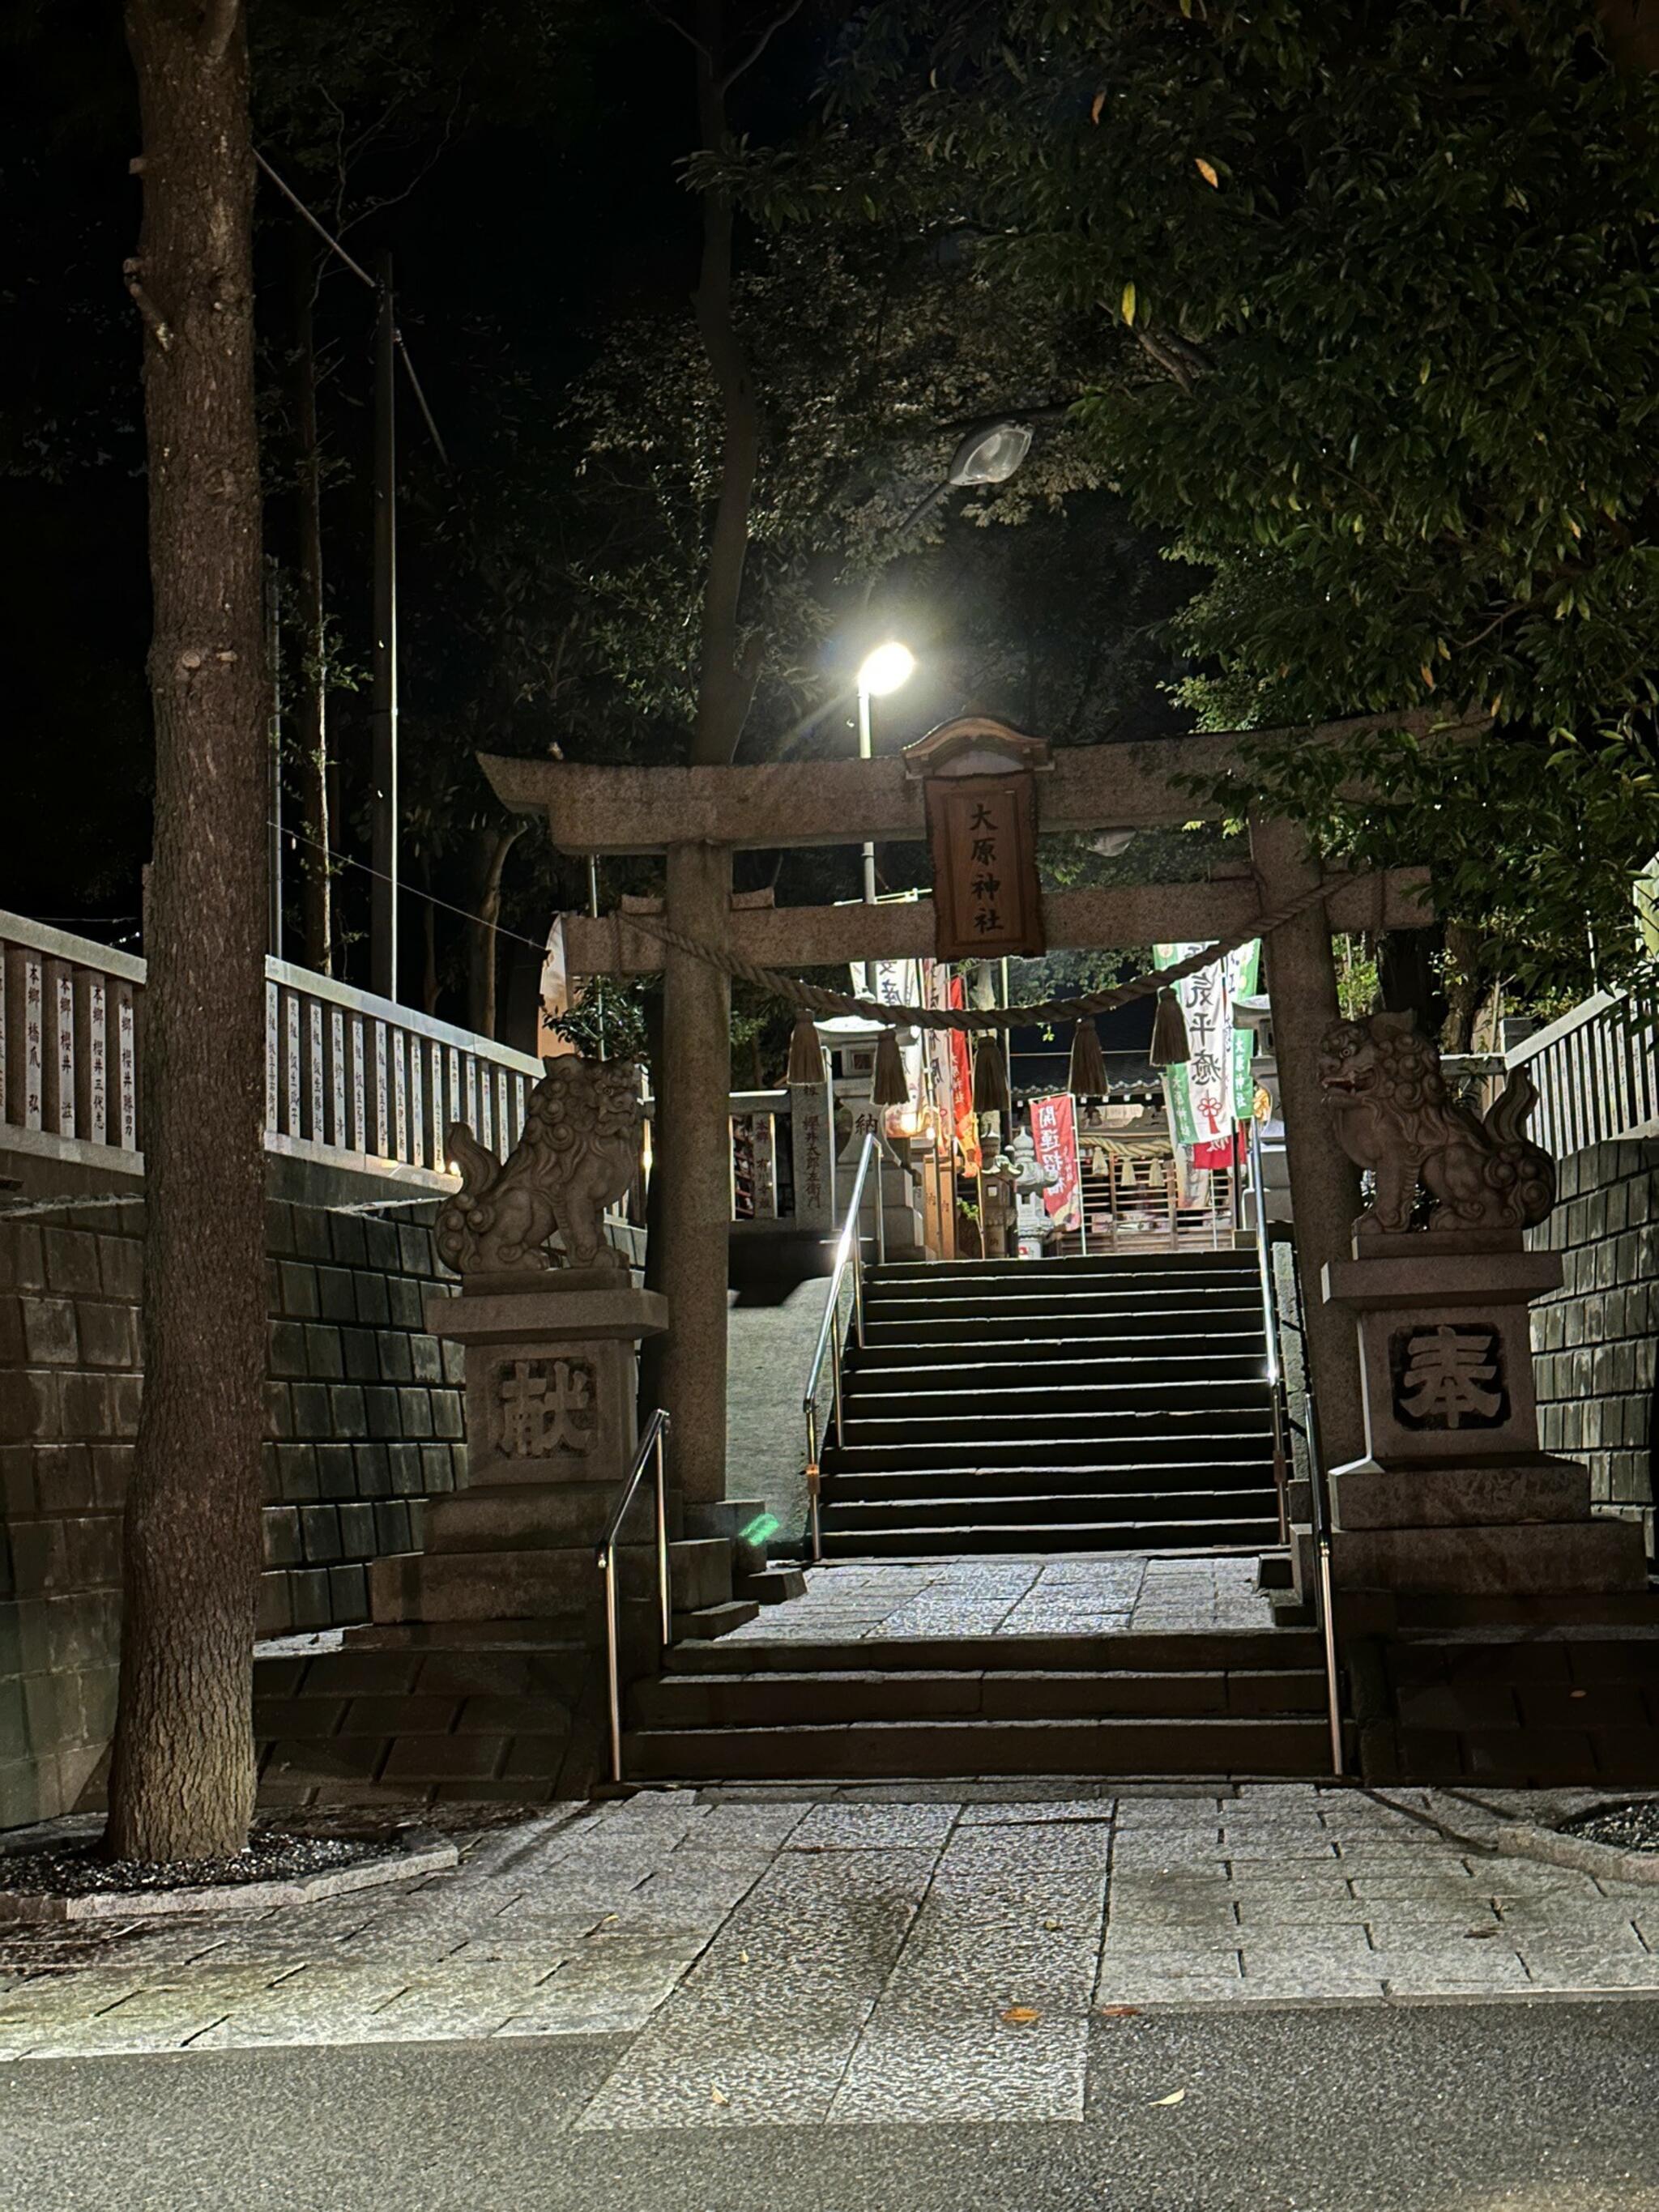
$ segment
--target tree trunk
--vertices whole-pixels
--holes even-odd
[[[234,1853],[245,1844],[255,1795],[251,1695],[265,1365],[263,1114],[268,679],[263,666],[259,483],[254,397],[251,233],[253,185],[244,23],[234,0],[127,0],[127,35],[137,76],[143,134],[143,212],[138,257],[127,266],[129,289],[143,319],[154,628],[149,663],[155,730],[155,852],[149,882],[144,1084],[148,1222],[143,1301],[145,1389],[126,1512],[124,1628],[106,1849],[116,1856],[167,1861]]]
[[[479,866],[474,920],[469,926],[468,1024],[479,1034],[494,1040],[496,1033],[497,986],[497,929],[501,908],[503,871],[510,851],[526,825],[523,822],[478,833]]]
[[[321,974],[332,973],[330,769],[326,713],[327,674],[313,312],[316,287],[316,258],[310,234],[296,220],[294,234],[295,256],[295,343],[294,376],[301,652],[294,725],[301,783],[304,959],[307,964]]]
[[[1480,975],[1480,940],[1478,933],[1466,924],[1448,923],[1444,933],[1449,969],[1443,986],[1446,1010],[1441,1030],[1440,1042],[1443,1052],[1462,1054],[1470,1052],[1479,1012],[1492,988]]]

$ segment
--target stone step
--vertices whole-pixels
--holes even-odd
[[[956,1558],[987,1553],[1155,1552],[1201,1557],[1221,1552],[1253,1553],[1278,1539],[1277,1511],[1272,1515],[1243,1516],[1186,1523],[1156,1517],[1138,1521],[1082,1522],[1060,1517],[1004,1524],[968,1520],[934,1526],[915,1522],[901,1529],[879,1530],[825,1525],[823,1550],[827,1559]]]
[[[762,1606],[789,1601],[806,1595],[806,1577],[802,1569],[781,1565],[733,1576],[733,1589],[738,1597],[753,1600]]]
[[[1400,1595],[1389,1601],[1393,1617],[1403,1632],[1448,1630],[1480,1632],[1518,1628],[1543,1631],[1605,1628],[1659,1628],[1659,1589],[1650,1584],[1646,1589],[1562,1594],[1496,1593],[1492,1594]]]
[[[708,1642],[722,1638],[761,1616],[762,1601],[751,1596],[738,1596],[720,1603],[688,1611],[676,1611],[672,1616],[672,1634],[677,1642]]]
[[[1041,1496],[1063,1502],[1081,1496],[1115,1497],[1154,1493],[1174,1501],[1191,1491],[1229,1494],[1271,1486],[1271,1459],[1264,1454],[1181,1462],[1119,1464],[1115,1466],[1045,1464],[974,1468],[972,1495],[976,1500]],[[911,1500],[927,1504],[942,1497],[962,1495],[963,1469],[948,1466],[918,1468],[825,1472],[823,1496],[837,1510],[869,1504],[901,1505]]]
[[[370,1607],[376,1622],[507,1621],[577,1609],[592,1601],[600,1586],[593,1548],[587,1545],[565,1549],[393,1554],[369,1563]],[[725,1538],[684,1540],[670,1545],[671,1571],[676,1607],[689,1611],[731,1601],[731,1545]],[[638,1595],[654,1587],[655,1563],[649,1546],[629,1547],[620,1554],[623,1592]]]
[[[843,1386],[850,1396],[866,1390],[949,1389],[963,1383],[980,1389],[1097,1386],[1113,1387],[1126,1383],[1265,1382],[1263,1340],[1259,1330],[1239,1334],[1235,1349],[1220,1350],[1212,1340],[1207,1349],[1167,1352],[1155,1339],[1138,1351],[1102,1346],[1094,1342],[1066,1346],[1055,1342],[991,1347],[970,1341],[959,1346],[916,1347],[906,1358],[904,1346],[879,1346],[855,1352]]]
[[[1458,1596],[1473,1591],[1500,1596],[1645,1594],[1648,1577],[1644,1535],[1640,1524],[1603,1516],[1583,1522],[1534,1522],[1394,1529],[1341,1530],[1333,1540],[1333,1570],[1339,1588],[1346,1590],[1436,1592]]]
[[[1200,1354],[1212,1346],[1237,1349],[1242,1341],[1259,1346],[1262,1338],[1259,1310],[1239,1306],[1213,1318],[1182,1313],[1156,1324],[1146,1313],[1023,1316],[999,1314],[963,1320],[935,1315],[896,1321],[866,1316],[865,1342],[856,1354],[860,1362],[889,1352],[902,1358],[940,1352],[966,1360],[981,1346],[1052,1363],[1070,1358],[1121,1354],[1128,1358],[1150,1351]]]
[[[1119,1716],[1175,1718],[1219,1716],[1260,1717],[1324,1712],[1325,1686],[1322,1674],[1309,1669],[1227,1673],[1197,1668],[1161,1673],[889,1670],[873,1662],[869,1671],[674,1674],[635,1685],[628,1707],[633,1727],[650,1729],[793,1726],[868,1721],[920,1721],[934,1717],[1036,1720]]]
[[[1143,1490],[1020,1492],[989,1496],[976,1488],[971,1497],[945,1491],[937,1494],[881,1500],[851,1497],[838,1485],[831,1499],[836,1534],[850,1539],[857,1534],[963,1526],[1032,1525],[1105,1526],[1121,1522],[1180,1528],[1243,1519],[1277,1520],[1277,1496],[1271,1484],[1262,1484],[1258,1474],[1250,1483],[1233,1488],[1148,1492]]]
[[[629,1778],[687,1780],[942,1778],[1006,1775],[1206,1776],[1273,1778],[1316,1776],[1330,1771],[1326,1726],[1320,1717],[994,1720],[939,1717],[923,1722],[877,1721],[795,1726],[634,1730],[624,1736],[624,1771]]]
[[[1534,1728],[1523,1730],[1438,1729],[1379,1723],[1363,1725],[1358,1733],[1361,1771],[1369,1784],[1429,1783],[1461,1784],[1471,1789],[1589,1787],[1601,1791],[1651,1788],[1659,1770],[1659,1727],[1597,1728]]]
[[[914,1261],[879,1262],[866,1266],[866,1280],[886,1294],[913,1296],[946,1296],[1009,1290],[1042,1290],[1057,1297],[1101,1286],[1139,1288],[1152,1295],[1168,1290],[1189,1290],[1257,1279],[1258,1263],[1254,1252],[1202,1252],[1105,1255],[1041,1262],[1001,1260],[934,1263]]]
[[[896,1674],[909,1670],[1169,1673],[1184,1670],[1268,1672],[1318,1669],[1322,1666],[1322,1640],[1311,1630],[1130,1631],[1098,1634],[1052,1633],[864,1638],[748,1638],[718,1648],[690,1642],[676,1644],[665,1656],[668,1671],[822,1673],[843,1668]]]
[[[979,1427],[988,1420],[1019,1423],[1052,1432],[1055,1425],[1093,1417],[1180,1419],[1210,1414],[1270,1419],[1271,1393],[1261,1375],[1231,1379],[1075,1381],[1062,1375],[1030,1377],[1018,1384],[959,1383],[955,1388],[893,1387],[882,1377],[855,1375],[842,1389],[843,1419],[860,1424],[874,1420],[936,1421],[955,1418]]]
[[[1047,1445],[1079,1439],[1133,1438],[1140,1436],[1181,1437],[1191,1434],[1264,1437],[1271,1434],[1270,1412],[1265,1391],[1247,1403],[1184,1405],[1119,1403],[1073,1411],[1054,1407],[1015,1413],[977,1407],[969,1398],[964,1411],[910,1413],[843,1410],[843,1435],[848,1445],[876,1443],[921,1444],[935,1440],[954,1443],[1012,1442],[1038,1453]]]
[[[1145,1291],[1130,1289],[1085,1290],[1059,1296],[1039,1291],[901,1299],[866,1288],[864,1303],[866,1324],[902,1324],[911,1328],[948,1322],[968,1326],[984,1321],[1063,1325],[1070,1321],[1133,1319],[1144,1328],[1154,1318],[1159,1329],[1200,1327],[1210,1316],[1260,1316],[1260,1298],[1247,1284],[1150,1302]]]
[[[1125,1433],[1110,1437],[1090,1431],[1065,1439],[1029,1434],[1008,1440],[932,1438],[907,1442],[877,1441],[856,1437],[849,1423],[845,1445],[826,1444],[822,1460],[827,1471],[862,1474],[977,1468],[1006,1471],[1045,1466],[1104,1470],[1239,1460],[1255,1455],[1265,1464],[1270,1459],[1271,1435],[1266,1429],[1216,1433],[1201,1429],[1184,1433]]]
[[[568,1548],[593,1544],[607,1522],[617,1497],[614,1484],[547,1483],[531,1485],[502,1485],[471,1487],[428,1502],[423,1548],[427,1553],[477,1552]],[[647,1544],[653,1534],[653,1501],[647,1485],[639,1493],[623,1530],[625,1541]]]

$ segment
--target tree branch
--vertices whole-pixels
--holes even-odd
[[[787,0],[787,3],[761,33],[746,55],[717,80],[716,94],[722,98],[732,88],[760,58],[773,38],[800,9],[805,0]]]
[[[714,57],[706,45],[677,20],[666,8],[658,3],[658,0],[647,0],[647,11],[684,40],[713,70]]]
[[[1194,377],[1203,373],[1210,365],[1200,349],[1171,335],[1154,333],[1139,326],[1134,331],[1135,338],[1149,356],[1188,394],[1193,391]]]
[[[130,258],[122,264],[125,288],[160,349],[164,352],[169,349],[173,338],[172,329],[145,290],[140,279],[141,262]]]

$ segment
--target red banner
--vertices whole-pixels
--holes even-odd
[[[1060,1179],[1042,1194],[1046,1209],[1062,1231],[1079,1229],[1082,1218],[1080,1175],[1074,1100],[1069,1094],[1062,1093],[1032,1100],[1030,1109],[1031,1134],[1036,1158],[1046,1172]]]
[[[954,1029],[949,1032],[951,1057],[954,1133],[960,1150],[963,1172],[975,1174],[981,1163],[977,1120],[974,1112],[972,1067],[967,1037],[963,1030]],[[949,1004],[954,1011],[965,1006],[965,989],[961,977],[951,977],[949,983]]]

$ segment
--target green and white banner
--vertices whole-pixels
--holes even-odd
[[[1250,1118],[1254,1098],[1254,1030],[1234,1024],[1232,1010],[1237,999],[1255,994],[1260,966],[1260,939],[1249,941],[1211,965],[1178,980],[1171,986],[1181,1005],[1188,1038],[1189,1060],[1163,1071],[1172,1138],[1179,1146],[1207,1146],[1225,1140]],[[1201,942],[1155,945],[1152,959],[1158,969],[1174,966],[1203,948]]]

